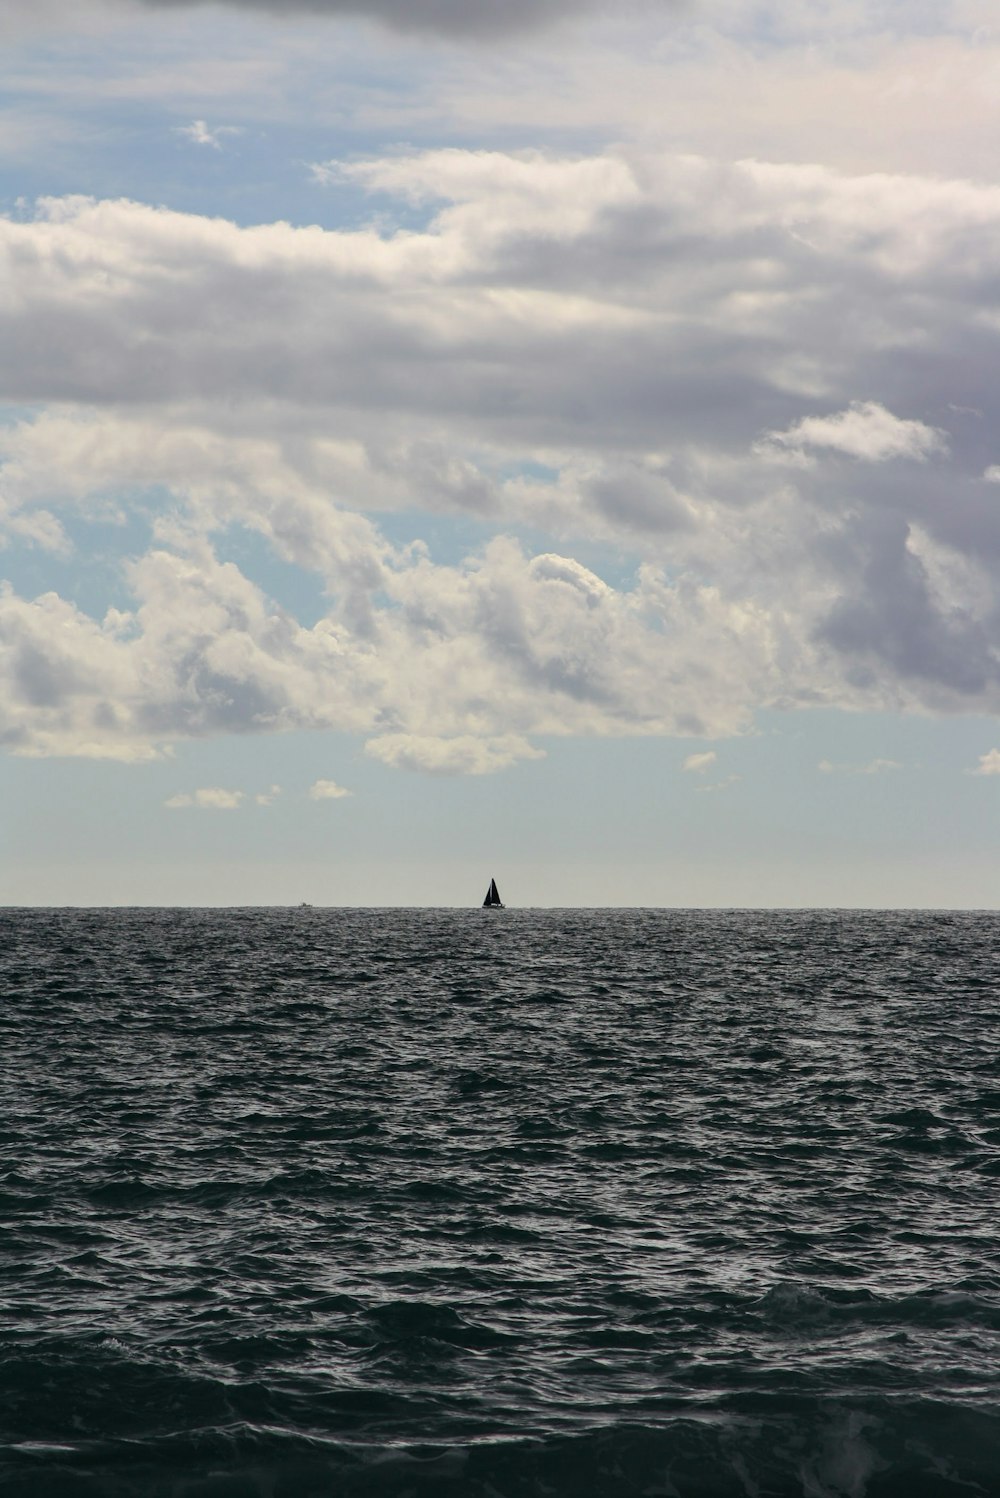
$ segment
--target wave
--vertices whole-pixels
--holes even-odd
[[[0,1470],[6,1498],[352,1498],[612,1498],[826,1498],[946,1498],[993,1492],[1000,1465],[1000,1415],[922,1401],[860,1405],[819,1401],[793,1409],[694,1412],[655,1424],[627,1424],[534,1438],[498,1434],[470,1441],[407,1443],[336,1440],[320,1434],[241,1423],[126,1441],[26,1443],[0,1448]]]

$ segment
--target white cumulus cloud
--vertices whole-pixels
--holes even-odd
[[[717,762],[717,754],[714,750],[689,755],[684,761],[682,767],[684,771],[703,774]]]
[[[166,800],[164,804],[171,809],[195,808],[213,810],[234,810],[239,808],[244,799],[244,792],[217,787],[198,788],[190,793],[177,793]]]
[[[241,127],[222,125],[209,127],[205,120],[193,120],[189,125],[173,127],[174,132],[195,145],[210,147],[217,150],[222,150],[222,141],[225,136],[238,135],[242,133]]]
[[[344,798],[350,796],[352,792],[330,779],[317,779],[309,789],[308,794],[312,800],[328,800]]]
[[[886,758],[875,758],[864,764],[850,763],[834,763],[827,759],[820,760],[817,767],[821,773],[830,774],[876,775],[901,769],[901,764],[897,761]]]
[[[882,462],[895,458],[907,458],[924,461],[932,454],[947,451],[947,440],[944,433],[917,420],[897,418],[877,402],[853,402],[848,409],[829,416],[806,416],[785,432],[770,432],[765,442],[794,450],[811,449],[826,449],[840,452],[863,461]]]

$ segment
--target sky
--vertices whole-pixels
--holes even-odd
[[[477,905],[492,874],[509,905],[996,907],[1000,893],[1000,21],[985,0],[4,0],[0,28],[0,900],[9,905],[209,904]]]

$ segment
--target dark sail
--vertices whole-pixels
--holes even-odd
[[[495,880],[491,879],[490,884],[483,903],[484,908],[489,907],[496,907],[503,908]]]

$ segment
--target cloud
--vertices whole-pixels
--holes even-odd
[[[117,6],[105,0],[89,0],[88,8],[102,16],[126,8],[163,13],[194,10],[214,6],[284,22],[305,18],[370,20],[401,32],[462,39],[489,38],[520,31],[534,31],[567,18],[581,16],[596,9],[621,7],[622,0],[119,0]],[[5,0],[11,15],[3,19],[14,32],[31,26],[82,23],[79,4],[63,0]],[[677,0],[654,0],[655,9],[674,10]],[[626,4],[636,5],[637,0],[626,0]]]
[[[946,452],[947,441],[944,433],[917,420],[897,418],[877,402],[852,402],[848,409],[827,417],[812,416],[804,417],[786,432],[770,432],[764,442],[795,451],[814,448],[836,451],[863,461],[880,462],[896,458],[908,458],[924,462],[930,454]]]
[[[263,225],[250,229],[126,203],[92,203],[73,199],[41,204],[42,217],[34,224],[3,223],[0,249],[21,295],[5,312],[5,332],[26,362],[11,361],[4,377],[9,398],[162,399],[215,395],[224,377],[233,395],[323,404],[350,400],[359,409],[434,410],[437,415],[496,414],[498,389],[477,353],[484,338],[495,342],[501,384],[517,367],[528,382],[523,420],[553,438],[565,427],[564,397],[553,388],[553,357],[577,401],[587,380],[590,413],[603,422],[628,410],[627,394],[642,394],[656,319],[686,298],[687,328],[676,327],[684,375],[700,386],[709,373],[716,373],[710,340],[691,367],[691,336],[700,322],[707,336],[741,276],[739,237],[744,226],[696,199],[712,185],[685,167],[645,163],[636,171],[624,158],[596,158],[590,162],[504,157],[494,153],[438,152],[408,159],[355,164],[343,170],[361,185],[405,195],[432,193],[455,201],[425,233],[387,237],[362,229],[351,233]],[[663,283],[658,263],[676,233],[669,226],[673,212],[709,216],[701,228],[727,254],[727,283],[723,289],[695,260],[688,264],[680,284]],[[679,397],[683,388],[674,357],[648,395]],[[779,308],[771,308],[773,327],[760,325],[761,360],[783,334]],[[642,373],[639,390],[613,392],[629,355]],[[31,347],[27,329],[41,319],[51,322],[52,347]],[[733,326],[737,379],[755,340]],[[142,329],[155,333],[162,357],[142,358]],[[408,294],[399,310],[386,303],[390,287]],[[94,345],[94,358],[84,359],[77,342],[83,335]],[[637,215],[647,242],[632,243]],[[595,353],[614,367],[601,379]],[[650,216],[668,242],[656,247]],[[404,358],[416,361],[415,381],[408,380]],[[771,383],[770,363],[756,374],[765,386]],[[542,366],[534,376],[525,356],[533,353]],[[753,196],[754,183],[733,184]],[[630,284],[622,278],[634,259]]]
[[[856,775],[875,775],[893,771],[903,768],[899,762],[885,758],[876,758],[865,764],[842,763],[838,764],[825,759],[820,761],[817,767],[824,774],[842,773]]]
[[[310,788],[308,792],[309,797],[314,800],[327,800],[338,799],[350,796],[352,792],[342,787],[332,780],[324,779],[318,779]]]
[[[1000,750],[995,748],[988,751],[979,758],[979,762],[976,768],[965,772],[973,775],[984,776],[1000,775]]]
[[[425,735],[393,734],[380,736],[369,741],[365,747],[366,754],[393,768],[443,775],[486,775],[507,768],[518,760],[543,758],[545,752],[531,746],[520,736],[508,735],[494,739],[482,739],[468,735],[444,738]]]
[[[712,793],[724,791],[741,782],[743,777],[737,774],[732,774],[720,781],[704,785],[700,785],[695,788],[697,792],[704,793]]]
[[[1000,256],[1000,190],[961,182],[841,175],[820,169],[621,150],[581,156],[442,150],[341,165],[342,180],[379,198],[379,223],[349,231],[231,223],[122,201],[46,200],[33,221],[0,220],[0,395],[44,413],[0,430],[0,527],[56,547],[89,522],[127,516],[148,534],[132,547],[116,609],[97,619],[55,593],[0,596],[0,735],[16,753],[154,754],[174,738],[332,728],[369,738],[385,763],[481,774],[548,734],[673,734],[712,739],[747,730],[756,708],[839,707],[924,711],[1000,711],[1000,515],[982,478],[1000,408],[993,378],[1000,328],[993,303]],[[240,568],[238,539],[248,532],[314,582],[311,613],[275,601]],[[420,539],[429,513],[467,516],[479,541],[444,565]],[[762,431],[774,450],[871,459],[781,467],[753,448]],[[380,529],[374,511],[417,516]],[[960,422],[956,406],[982,409],[982,422]]]
[[[234,810],[239,808],[245,797],[244,792],[215,787],[197,789],[192,793],[177,793],[166,800],[164,804],[167,808],[174,809],[196,808],[214,810]]]
[[[717,760],[717,754],[714,750],[690,755],[684,760],[682,769],[687,772],[692,772],[703,775]]]
[[[102,624],[51,594],[35,601],[0,593],[0,736],[15,753],[75,753],[95,743],[126,757],[179,738],[324,727],[376,736],[372,753],[393,765],[480,774],[536,754],[526,735],[613,732],[726,734],[748,722],[748,700],[775,647],[765,622],[699,588],[681,595],[653,568],[629,591],[613,589],[571,558],[528,556],[512,541],[499,539],[458,567],[435,566],[420,549],[372,571],[369,588],[386,593],[383,606],[347,588],[329,613],[308,629],[272,602],[231,562],[221,562],[208,543],[176,529],[167,545],[156,545],[127,569],[136,607],[110,611]],[[692,626],[708,649],[714,634],[721,651],[707,680]],[[663,650],[664,629],[677,637],[673,649]]]
[[[281,793],[281,787],[278,785],[272,785],[267,792],[257,793],[254,798],[255,804],[262,806],[272,805]]]
[[[195,145],[207,146],[220,151],[222,147],[222,138],[227,135],[237,135],[243,132],[240,127],[222,125],[210,128],[204,120],[195,120],[190,125],[173,127],[174,133],[185,138]]]
[[[269,14],[283,21],[294,15],[335,18],[356,17],[378,21],[400,31],[462,37],[490,37],[508,32],[541,27],[568,16],[579,15],[595,7],[586,0],[213,0],[231,8],[253,13]],[[210,0],[140,0],[152,10],[189,9]]]
[[[963,330],[949,291],[934,296],[935,277],[955,275],[949,257],[954,238],[968,238],[969,254],[960,260],[970,344],[982,341],[975,298],[988,305],[989,273],[978,225],[1000,218],[1000,192],[929,183],[846,181],[822,171],[612,153],[578,160],[484,152],[441,151],[341,165],[345,179],[369,191],[442,204],[423,232],[328,231],[277,224],[250,228],[132,204],[72,199],[42,202],[36,223],[0,223],[0,253],[19,298],[5,308],[0,325],[12,355],[2,375],[8,399],[217,403],[223,387],[234,402],[283,405],[344,438],[391,414],[403,444],[431,425],[451,457],[473,438],[602,454],[589,476],[591,507],[647,526],[677,502],[647,456],[684,439],[751,443],[763,415],[777,447],[826,445],[870,457],[925,454],[941,444],[934,428],[891,415],[887,402],[867,402],[827,418],[802,413],[844,382],[885,383],[895,406],[909,383],[922,387]],[[879,344],[846,337],[840,309],[846,296],[860,320],[879,314]],[[808,255],[786,226],[791,221],[809,231],[814,247]],[[922,326],[915,330],[911,297],[920,289]],[[607,461],[627,462],[613,479]]]

